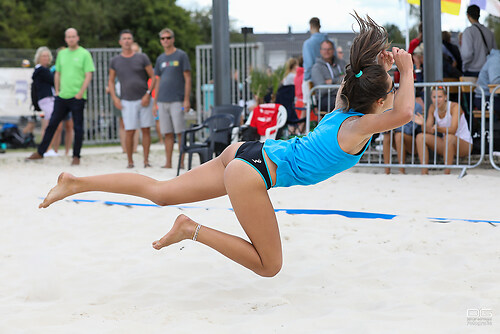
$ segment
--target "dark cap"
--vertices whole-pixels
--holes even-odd
[[[476,20],[478,20],[480,16],[480,8],[476,5],[472,5],[467,8],[467,14],[472,18]]]

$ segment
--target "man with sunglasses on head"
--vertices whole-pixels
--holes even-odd
[[[155,66],[155,75],[157,79],[155,86],[156,94],[154,99],[155,109],[158,113],[160,124],[161,135],[164,136],[164,140],[166,155],[166,163],[164,168],[172,168],[172,157],[174,142],[174,134],[176,134],[179,146],[181,142],[181,135],[185,128],[185,124],[184,113],[190,111],[191,75],[191,69],[189,59],[186,53],[174,46],[175,38],[174,33],[171,29],[165,28],[159,34],[161,44],[165,52],[157,58]]]

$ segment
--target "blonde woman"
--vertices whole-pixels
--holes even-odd
[[[472,147],[472,139],[464,113],[460,106],[455,102],[448,101],[444,87],[440,86],[432,89],[432,103],[429,108],[427,119],[425,123],[425,133],[419,133],[416,137],[417,149],[420,160],[422,164],[428,164],[429,158],[429,148],[444,156],[446,165],[451,165],[458,148],[458,156],[461,157],[467,156],[470,152]],[[424,119],[422,115],[415,115],[415,122],[424,128]],[[428,168],[422,168],[422,174],[428,174]],[[444,170],[444,174],[450,174],[450,168]]]
[[[290,85],[294,85],[294,81],[298,64],[298,60],[295,58],[289,58],[285,66],[285,71],[284,76],[282,81],[282,85],[285,86]]]
[[[32,77],[33,82],[32,83],[33,87],[36,91],[36,97],[41,110],[43,111],[44,115],[42,122],[42,131],[41,135],[43,136],[52,115],[54,104],[54,76],[50,70],[50,66],[53,59],[51,51],[46,46],[42,46],[37,49],[34,57],[35,67]],[[44,156],[56,156],[58,150],[62,128],[62,124],[60,124]]]

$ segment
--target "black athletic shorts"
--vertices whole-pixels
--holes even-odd
[[[247,163],[255,169],[260,174],[266,185],[267,190],[271,188],[271,180],[269,170],[263,154],[263,147],[264,143],[257,141],[250,141],[246,142],[239,147],[236,153],[235,158],[243,161]]]

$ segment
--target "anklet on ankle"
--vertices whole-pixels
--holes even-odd
[[[197,239],[198,234],[201,227],[201,226],[202,225],[198,224],[194,232],[192,239],[194,241],[198,240]]]

